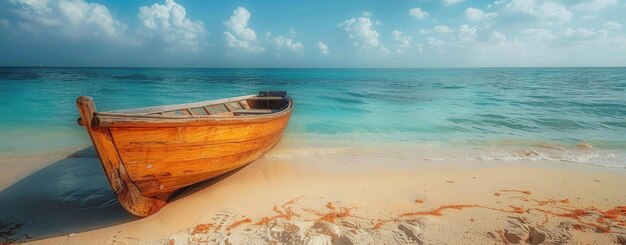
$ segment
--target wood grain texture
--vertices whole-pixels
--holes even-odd
[[[143,196],[137,187],[133,184],[124,167],[110,136],[110,131],[106,128],[91,127],[91,120],[96,109],[92,98],[88,97],[79,97],[76,102],[81,116],[82,123],[90,136],[100,160],[108,180],[120,203],[125,210],[134,215],[141,217],[145,217],[156,212],[165,205],[171,193],[162,193],[162,195],[153,198]]]
[[[77,104],[81,117],[78,123],[87,129],[100,159],[106,175],[122,206],[130,213],[142,217],[148,216],[163,207],[172,193],[181,188],[212,178],[241,167],[255,160],[271,149],[280,139],[288,123],[293,106],[292,100],[285,95],[281,100],[274,97],[265,102],[258,98],[259,104],[251,101],[239,102],[236,106],[242,105],[240,109],[265,109],[274,112],[260,115],[237,115],[230,112],[226,115],[214,117],[191,115],[185,115],[181,117],[173,117],[166,115],[145,115],[145,110],[137,110],[141,114],[125,114],[97,113],[92,99],[88,97],[78,97]],[[219,101],[237,101],[230,99],[224,99]]]

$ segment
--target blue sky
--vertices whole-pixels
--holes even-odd
[[[480,1],[458,0],[405,0],[383,1],[366,0],[342,1],[331,0],[303,1],[284,0],[240,1],[143,0],[137,1],[71,0],[0,0],[0,66],[147,66],[170,67],[482,67],[515,66],[626,66],[626,2],[618,0],[514,0]]]

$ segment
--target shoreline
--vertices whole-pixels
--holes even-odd
[[[29,235],[40,244],[81,244],[95,242],[105,244],[165,244],[172,241],[176,244],[227,241],[237,243],[274,242],[361,243],[487,243],[514,242],[507,239],[541,239],[545,241],[596,242],[600,244],[614,243],[626,235],[626,218],[619,208],[626,206],[626,196],[622,195],[626,170],[554,161],[510,160],[503,161],[459,160],[430,161],[408,157],[397,157],[371,152],[367,156],[335,152],[319,154],[279,156],[270,154],[227,176],[189,187],[155,215],[139,220],[125,213],[115,201],[97,160],[87,155],[62,159],[9,186],[1,186],[0,206],[21,206],[12,213],[15,224],[21,218],[28,217],[16,234]],[[606,219],[599,223],[598,219],[611,209],[618,214],[615,220]],[[568,210],[583,210],[588,215],[567,217]],[[596,226],[608,226],[608,233]],[[50,210],[39,210],[47,203]],[[278,147],[275,153],[285,149]]]

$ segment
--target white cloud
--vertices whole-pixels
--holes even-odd
[[[272,43],[276,49],[280,50],[284,48],[291,51],[296,52],[302,51],[305,47],[299,42],[295,41],[290,38],[287,38],[280,35],[278,35],[271,40]]]
[[[506,0],[497,0],[492,3],[494,4],[489,4],[487,5],[487,9],[489,9],[495,6],[499,6],[504,4],[505,2],[506,4]]]
[[[506,42],[506,35],[502,33],[497,31],[493,31],[490,36],[490,39],[492,43],[498,44],[502,44]]]
[[[424,50],[423,49],[423,45],[420,43],[418,43],[414,46],[416,46],[416,51],[421,54],[421,52],[422,54]]]
[[[432,46],[441,46],[445,45],[445,42],[439,39],[432,37],[428,37],[427,40],[429,45]]]
[[[139,8],[138,17],[144,28],[144,34],[153,37],[158,37],[172,45],[172,48],[190,49],[196,52],[200,45],[200,40],[204,37],[205,33],[204,23],[201,21],[193,21],[187,18],[186,8],[172,0],[166,0],[164,5],[156,3],[150,6],[143,6]]]
[[[429,16],[429,13],[425,11],[418,7],[414,8],[409,9],[409,14],[413,17],[417,19],[421,20]]]
[[[563,37],[573,41],[587,40],[591,40],[604,39],[607,37],[608,33],[606,30],[602,30],[596,31],[584,28],[566,28],[563,33]]]
[[[303,33],[302,31],[298,31],[294,29],[290,28],[289,31],[290,35],[295,36]]]
[[[443,4],[446,6],[448,6],[458,3],[463,2],[463,0],[443,0]]]
[[[604,24],[605,28],[610,29],[618,29],[622,27],[622,24],[619,23],[614,21],[609,21]]]
[[[380,54],[384,55],[389,54],[389,49],[385,47],[385,46],[381,44],[379,48],[379,50]]]
[[[238,8],[234,10],[233,15],[228,19],[230,20],[224,22],[224,24],[229,30],[224,32],[225,38],[229,48],[236,48],[248,52],[255,53],[262,52],[263,48],[257,45],[257,37],[255,31],[248,27],[248,22],[251,16],[249,11],[242,7],[238,7]]]
[[[362,14],[362,16],[367,17],[372,17],[372,13],[368,11],[363,11]]]
[[[473,27],[470,27],[470,26],[466,24],[463,24],[459,27],[458,32],[460,41],[465,42],[471,42],[475,40],[477,35],[477,28]]]
[[[10,0],[11,3],[20,7],[14,11],[22,21],[20,26],[36,34],[46,32],[53,35],[59,33],[72,38],[81,38],[85,36],[89,36],[99,38],[104,38],[119,39],[125,35],[126,25],[114,19],[106,6],[100,4],[87,2],[83,0],[62,0],[56,1],[38,0]]]
[[[399,53],[405,53],[405,50],[411,47],[412,37],[409,35],[402,35],[402,32],[398,30],[394,30],[393,32],[392,30],[392,36],[396,43],[396,52]]]
[[[361,17],[357,18],[353,18],[346,20],[342,23],[338,24],[337,26],[343,29],[347,33],[349,38],[353,40],[353,44],[357,46],[368,47],[379,47],[380,43],[378,38],[379,38],[378,32],[372,28],[373,24],[369,18],[365,17]]]
[[[535,0],[513,0],[505,6],[506,10],[513,12],[522,13],[543,21],[546,23],[550,23],[556,21],[564,22],[568,21],[572,18],[573,14],[564,6],[558,2],[546,1],[539,3]]]
[[[328,55],[330,54],[328,50],[328,46],[324,43],[320,41],[317,43],[317,47],[319,50],[321,55]]]
[[[433,29],[434,32],[446,34],[454,32],[454,29],[450,28],[449,26],[444,25],[440,25],[433,27]]]
[[[619,3],[618,0],[590,0],[592,1],[587,1],[576,5],[575,4],[574,9],[578,10],[593,11],[599,11],[603,9],[608,6]]]
[[[474,21],[480,21],[488,19],[494,18],[499,14],[495,13],[488,13],[481,10],[482,9],[474,8],[470,7],[465,10],[465,14],[468,19]]]

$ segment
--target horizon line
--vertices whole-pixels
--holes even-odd
[[[195,66],[44,66],[40,65],[30,66],[4,66],[0,65],[0,68],[97,68],[124,69],[492,69],[539,68],[626,68],[626,66],[433,66],[411,67],[235,67],[225,66],[221,67],[217,66],[213,67]]]

